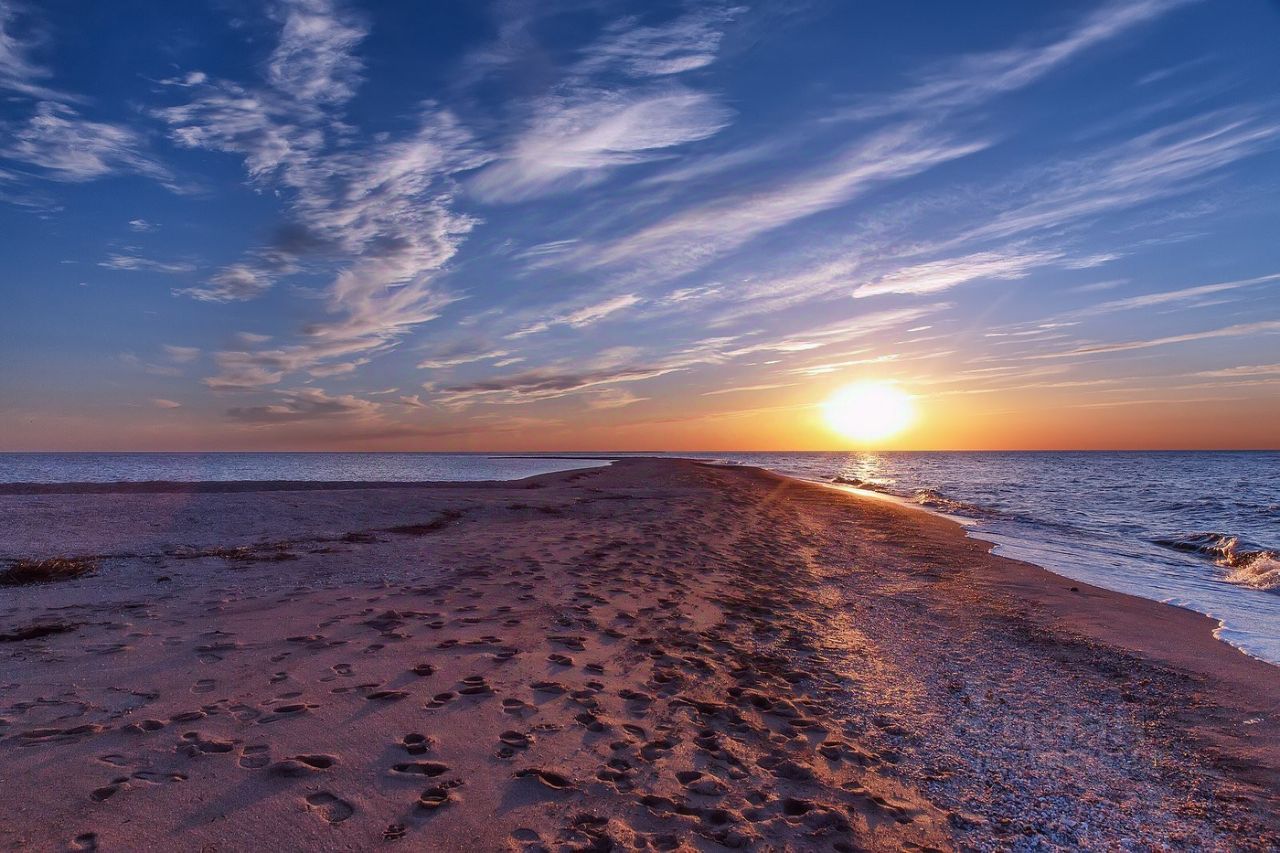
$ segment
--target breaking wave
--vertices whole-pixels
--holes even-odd
[[[980,516],[991,515],[990,511],[978,506],[950,498],[933,489],[926,488],[915,490],[912,499],[914,503],[925,507],[943,512],[971,516]]]
[[[1212,559],[1216,564],[1226,570],[1223,578],[1229,582],[1263,590],[1280,590],[1280,556],[1273,552],[1253,545],[1234,535],[1212,532],[1199,532],[1176,537],[1158,538],[1153,541],[1157,544],[1170,549],[1193,553]]]

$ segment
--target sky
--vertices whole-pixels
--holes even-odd
[[[0,0],[0,450],[609,450],[843,449],[854,445],[823,422],[820,403],[850,382],[888,381],[915,400],[913,426],[877,444],[885,449],[1277,448],[1280,434],[1280,4],[1258,0],[1093,0],[1044,4],[758,0],[754,2],[205,0],[177,3]]]

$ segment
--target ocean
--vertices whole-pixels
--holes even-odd
[[[1034,563],[1071,579],[1193,609],[1220,621],[1217,637],[1256,657],[1280,665],[1280,452],[962,452],[708,453],[665,454],[735,464],[755,465],[788,475],[847,488],[871,491],[961,520],[971,536],[995,543],[997,553]],[[72,454],[0,454],[0,482],[62,482],[264,480],[356,481],[499,480],[605,464],[601,459],[521,458],[479,454],[391,453]]]

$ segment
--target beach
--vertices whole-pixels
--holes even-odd
[[[1280,841],[1280,671],[1212,638],[1214,621],[1197,613],[1092,587],[1001,556],[936,515],[751,468],[629,457],[609,465],[506,482],[414,484],[248,484],[0,487],[0,555],[9,561],[85,557],[79,578],[0,588],[0,775],[9,797],[0,843],[5,849],[200,850],[305,849],[561,850],[1189,848],[1273,849]]]

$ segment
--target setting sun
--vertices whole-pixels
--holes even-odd
[[[891,383],[875,381],[866,381],[843,387],[832,394],[822,405],[824,417],[832,430],[860,442],[876,441],[888,438],[900,432],[911,424],[915,417],[915,409],[911,396]]]

